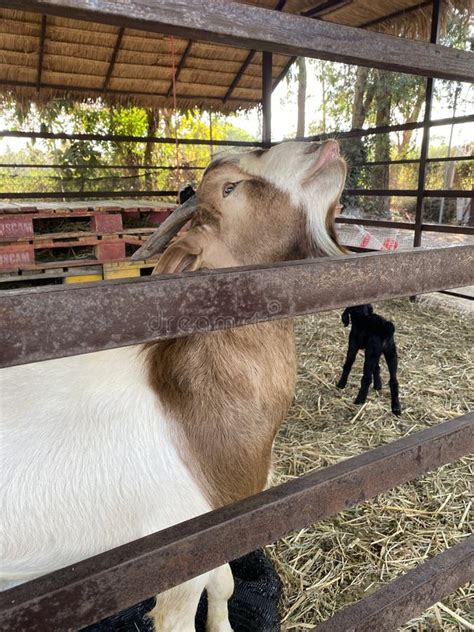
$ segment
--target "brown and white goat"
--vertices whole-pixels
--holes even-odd
[[[3,530],[1,580],[4,589],[185,520],[262,490],[268,482],[273,440],[293,398],[296,366],[292,321],[278,321],[50,361],[6,369],[0,373],[3,410],[1,524]],[[192,216],[191,229],[166,249],[155,270],[157,274],[283,261],[339,253],[332,220],[345,179],[345,164],[334,140],[323,144],[294,142],[217,160],[208,167],[195,197],[179,208],[141,250],[150,256]],[[157,632],[193,632],[194,616],[202,589],[207,588],[209,599],[208,632],[229,632],[227,601],[233,590],[233,579],[227,564],[158,596],[153,615]]]

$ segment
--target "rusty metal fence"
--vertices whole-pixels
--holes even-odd
[[[77,288],[61,286],[28,291],[15,289],[0,296],[2,367],[171,337],[322,311],[362,302],[380,300],[466,285],[473,282],[474,246],[354,255],[247,269],[234,269],[96,284]],[[85,626],[287,534],[291,530],[300,529],[474,451],[474,417],[472,413],[428,429],[168,529],[0,594],[1,630],[70,630]],[[391,630],[466,582],[473,574],[474,537],[423,565],[322,626],[320,630]],[[41,337],[33,323],[40,323]],[[281,307],[275,314],[276,300]]]
[[[447,248],[415,249],[402,252],[375,253],[280,264],[94,284],[73,288],[64,286],[8,291],[0,295],[0,342],[3,367],[265,321],[286,318],[368,302],[465,286],[474,283],[474,245]],[[469,413],[227,506],[9,590],[0,595],[1,631],[74,630],[92,623],[279,538],[350,507],[474,451],[474,413]],[[150,10],[146,0],[135,0],[124,6],[104,0],[17,0],[0,4],[57,15],[64,15],[213,40],[224,37],[237,45],[344,61],[462,80],[473,80],[473,67],[468,54],[429,44],[407,41],[289,15],[276,14],[233,2],[162,1]],[[474,537],[470,537],[313,629],[318,630],[392,630],[463,584],[474,576]]]

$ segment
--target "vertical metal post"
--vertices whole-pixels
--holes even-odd
[[[262,142],[265,147],[269,147],[271,143],[271,107],[272,85],[272,52],[263,52],[262,55],[263,60],[262,69]]]
[[[415,215],[415,223],[414,246],[418,248],[421,244],[425,185],[426,179],[426,162],[429,150],[430,128],[432,107],[433,87],[433,78],[429,77],[426,85],[425,108],[423,126],[423,134],[420,155],[416,208]],[[430,43],[436,44],[438,39],[440,19],[441,0],[433,0]]]

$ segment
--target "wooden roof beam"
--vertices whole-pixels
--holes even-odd
[[[233,92],[247,68],[253,60],[256,54],[256,50],[251,50],[248,54],[242,65],[233,80],[226,94],[223,99],[223,103],[226,103],[231,96]],[[285,5],[287,0],[279,0],[273,10],[276,11],[282,11]]]
[[[473,56],[470,52],[430,43],[395,37],[377,32],[365,32],[358,28],[303,17],[230,1],[217,0],[204,4],[199,0],[162,0],[158,3],[147,0],[129,0],[125,3],[108,0],[6,0],[0,0],[0,6],[89,21],[110,24],[164,34],[170,34],[194,40],[204,40],[248,49],[256,49],[291,56],[302,56],[442,79],[468,82],[474,80]]]
[[[112,54],[109,65],[106,75],[102,88],[103,92],[107,90],[110,82],[115,65],[120,47],[121,45],[125,29],[124,27],[120,27],[118,32],[117,37]]]
[[[41,25],[39,45],[37,72],[36,88],[39,92],[41,85],[42,74],[43,66],[44,54],[45,40],[47,20],[47,16],[42,14],[41,19]]]

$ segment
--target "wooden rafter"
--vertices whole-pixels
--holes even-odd
[[[317,18],[322,15],[330,11],[340,8],[345,5],[350,3],[353,0],[327,0],[312,9],[306,10],[300,14],[304,17],[312,17]]]
[[[319,16],[331,10],[333,10],[348,3],[351,0],[327,0],[327,1],[314,8],[300,14],[304,17],[309,17],[319,19]],[[292,56],[288,61],[288,62],[273,82],[272,90],[274,90],[286,76],[289,70],[298,57]]]
[[[232,94],[233,91],[239,82],[242,76],[251,62],[254,58],[257,50],[250,50],[246,58],[235,76],[226,94],[223,99],[223,101],[225,104]]]
[[[279,84],[286,76],[290,68],[296,60],[297,58],[295,55],[288,60],[288,62],[279,74],[275,79],[272,86],[272,91],[276,89],[276,88]]]
[[[112,54],[109,65],[104,82],[102,88],[103,92],[107,90],[110,82],[117,58],[118,54],[122,41],[125,29],[124,27],[120,27],[118,32],[117,37]]]
[[[374,19],[361,25],[361,28],[366,28],[380,24],[388,21],[411,13],[415,11],[429,6],[433,4],[432,0],[428,0],[407,8],[391,13],[391,14]]]
[[[181,71],[185,64],[186,60],[190,53],[193,42],[192,40],[189,40],[181,58],[176,69],[174,80],[172,80],[167,92],[166,97],[170,97],[173,91],[173,84],[176,84],[179,78]]]
[[[41,83],[43,66],[45,39],[47,20],[46,15],[42,15],[41,20],[41,25],[39,47],[37,73],[36,87],[39,92],[41,85]]]
[[[231,96],[233,92],[247,68],[253,60],[256,54],[256,50],[250,50],[247,56],[242,65],[235,76],[226,94],[223,99],[223,103],[226,103]],[[275,11],[282,11],[285,5],[287,0],[279,0],[274,8]]]
[[[376,19],[372,20],[360,25],[358,28],[368,28],[402,16],[428,6],[432,5],[432,0],[425,0],[425,1],[410,7]],[[329,5],[331,4],[330,10],[337,8],[335,4],[341,3],[341,0],[328,0],[328,1],[316,8],[306,11],[301,15],[318,19],[317,10],[325,11],[329,10]],[[279,83],[284,79],[293,63],[294,63],[298,57],[294,56],[289,59],[289,61],[276,78],[273,84],[273,90],[275,90]],[[342,0],[342,4],[347,4],[346,0]]]

